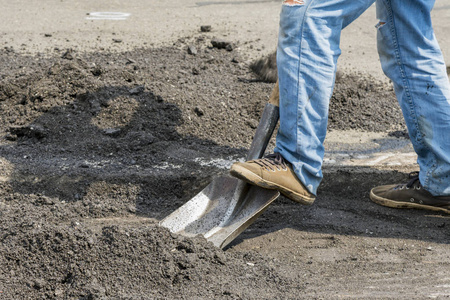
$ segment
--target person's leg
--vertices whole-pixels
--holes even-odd
[[[339,47],[341,30],[363,13],[375,1],[371,0],[303,0],[302,4],[292,5],[283,5],[280,18],[280,28],[278,42],[277,59],[280,93],[280,127],[277,135],[275,152],[280,153],[285,159],[291,163],[295,173],[310,193],[316,194],[318,186],[322,178],[322,166],[324,151],[323,143],[325,138],[328,118],[328,108],[334,85],[337,60],[341,52]]]
[[[434,0],[377,0],[377,14],[379,19],[378,30],[378,49],[383,70],[388,77],[393,81],[397,98],[402,109],[412,143],[417,154],[420,171],[419,176],[413,176],[411,184],[407,185],[378,187],[372,190],[371,195],[372,200],[387,206],[391,200],[390,206],[402,207],[401,202],[408,201],[408,207],[428,206],[421,208],[440,207],[450,213],[450,86],[443,57],[433,31],[430,13],[434,4]],[[412,195],[402,196],[410,188],[420,190],[416,196]],[[421,195],[424,189],[428,193]],[[397,196],[398,203],[394,202]]]
[[[280,27],[277,57],[280,97],[280,126],[277,136],[275,154],[260,160],[234,164],[230,171],[232,175],[262,187],[277,189],[290,199],[305,204],[313,203],[318,186],[322,178],[321,168],[324,154],[323,143],[325,138],[328,115],[328,105],[333,91],[337,60],[340,53],[339,47],[341,30],[363,13],[375,0],[285,0],[283,5],[280,17]]]
[[[424,188],[436,195],[450,195],[450,86],[446,71],[446,67],[432,27],[430,12],[434,4],[433,0],[413,0],[409,1],[395,0],[377,0],[377,13],[381,24],[378,28],[378,47],[381,64],[386,75],[393,81],[396,94],[403,112],[413,146],[418,155],[418,163],[420,167],[420,180]]]

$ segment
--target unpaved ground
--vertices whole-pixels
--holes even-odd
[[[140,49],[130,52],[85,54],[61,49],[49,57],[25,56],[7,48],[0,53],[0,105],[1,109],[0,180],[0,296],[6,299],[99,299],[103,298],[138,299],[224,298],[237,299],[316,299],[354,298],[417,299],[450,297],[449,232],[450,220],[448,216],[428,212],[394,210],[375,205],[368,200],[368,190],[375,185],[404,179],[413,166],[380,170],[358,167],[326,168],[324,182],[316,204],[304,208],[281,197],[246,231],[223,252],[201,239],[188,239],[174,235],[157,226],[158,221],[193,196],[216,174],[225,171],[205,162],[222,158],[240,158],[244,156],[272,85],[255,81],[237,52],[211,48],[209,36],[198,35],[180,40],[171,47],[156,49]],[[330,110],[330,128],[367,131],[402,132],[404,128],[391,88],[365,74],[347,73],[338,81]],[[188,45],[197,47],[197,55],[187,54]]]

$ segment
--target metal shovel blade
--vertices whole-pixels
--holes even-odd
[[[197,195],[159,223],[160,225],[169,229],[173,232],[186,236],[194,236],[201,234],[208,240],[218,247],[223,248],[228,244],[252,223],[279,195],[278,191],[265,189],[250,185],[236,178],[225,176],[215,179]],[[252,160],[262,157],[279,118],[279,90],[277,82],[265,107],[258,126],[246,160]]]
[[[198,194],[170,215],[160,222],[161,226],[168,228],[175,233],[190,237],[201,234],[209,241],[219,248],[223,248],[243,231],[279,196],[279,192],[275,190],[269,190],[248,184],[238,179],[226,176],[216,178],[204,189]]]

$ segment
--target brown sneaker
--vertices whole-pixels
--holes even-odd
[[[410,179],[407,184],[381,186],[373,188],[370,193],[370,199],[374,202],[381,205],[396,208],[411,208],[422,209],[450,213],[450,196],[434,196],[423,188],[419,180],[419,172],[414,172],[409,175]]]
[[[278,153],[275,153],[260,159],[248,161],[244,163],[238,162],[233,164],[230,171],[231,175],[250,183],[268,189],[277,189],[284,195],[290,199],[299,203],[309,205],[313,203],[316,197],[308,191],[294,173],[290,164]]]

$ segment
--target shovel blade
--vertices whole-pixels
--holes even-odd
[[[175,233],[190,237],[201,234],[208,240],[218,247],[223,248],[235,238],[253,222],[279,195],[279,191],[265,189],[251,185],[232,177],[225,176],[214,179],[206,188],[180,208],[161,221],[160,225],[169,229]],[[277,82],[265,107],[247,156],[248,161],[262,157],[271,137],[279,118],[279,88]]]
[[[167,228],[172,232],[185,236],[192,237],[201,234],[209,241],[219,248],[223,248],[228,244],[250,225],[254,222],[259,215],[279,196],[279,191],[264,189],[256,186],[250,185],[238,179],[227,176],[223,176],[214,179],[211,183],[198,194],[178,209],[161,221],[160,225]]]

